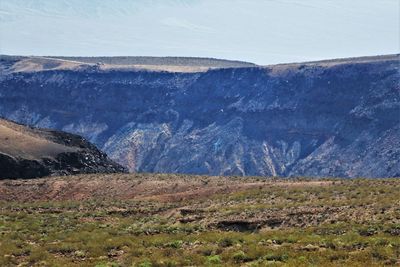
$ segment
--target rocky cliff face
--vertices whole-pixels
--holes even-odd
[[[0,119],[0,179],[15,178],[32,178],[53,175],[64,175],[86,173],[105,173],[126,172],[126,169],[111,160],[94,146],[81,137],[76,135],[57,131],[44,130],[22,126],[6,120]]]
[[[26,124],[61,130],[82,135],[102,149],[112,158],[132,171],[147,172],[170,172],[203,174],[301,176],[382,177],[400,176],[400,92],[399,55],[390,56],[262,67],[227,68],[194,73],[179,73],[148,71],[101,70],[92,68],[72,70],[54,70],[3,74],[0,79],[0,115]]]

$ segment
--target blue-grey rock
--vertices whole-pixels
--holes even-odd
[[[139,70],[108,70],[84,68],[73,70],[54,70],[27,72],[12,72],[3,74],[0,80],[0,115],[26,124],[63,130],[84,136],[106,152],[110,157],[134,172],[164,172],[221,175],[305,176],[352,177],[400,177],[400,92],[399,55],[372,58],[260,67],[243,67],[208,70],[204,72],[180,73]]]

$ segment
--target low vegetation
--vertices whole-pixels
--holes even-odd
[[[203,194],[208,187],[226,188],[228,182],[226,178],[202,177],[202,186],[190,188],[187,196],[175,198],[165,197],[163,186],[150,197],[137,191],[137,196],[105,195],[101,198],[97,193],[80,200],[74,199],[23,201],[16,197],[16,201],[0,201],[0,266],[164,266],[379,266],[400,264],[400,179],[371,180],[367,179],[321,181],[317,183],[306,180],[287,181],[274,184],[274,181],[255,178],[236,178],[237,191],[229,188],[225,191],[217,190],[212,194]],[[131,180],[142,181],[133,187],[164,179],[168,180],[168,176],[132,175]],[[172,176],[179,192],[183,182],[192,183],[187,176]],[[0,193],[11,192],[13,181],[4,181],[0,186]],[[85,176],[58,178],[57,179],[77,179],[83,183]],[[125,185],[129,176],[119,179],[115,178]],[[196,186],[200,177],[193,177],[193,182]],[[47,186],[41,178],[41,186]]]

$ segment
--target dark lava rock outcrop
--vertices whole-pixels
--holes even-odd
[[[3,73],[0,77],[0,115],[25,124],[61,130],[82,135],[103,150],[114,160],[133,171],[146,172],[185,173],[219,175],[247,175],[284,176],[391,177],[400,176],[400,92],[399,55],[373,57],[260,67],[256,66],[214,69],[201,72],[175,72],[94,68],[56,69],[37,71],[15,71],[18,59],[12,63],[3,58]]]
[[[126,172],[126,169],[109,159],[106,154],[98,150],[95,146],[79,136],[59,131],[43,130],[35,128],[26,127],[6,120],[0,119],[0,179],[15,178],[32,178],[53,175],[62,175],[86,173],[105,173]]]

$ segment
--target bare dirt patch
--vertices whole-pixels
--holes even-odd
[[[11,201],[34,201],[67,200],[108,199],[120,199],[155,200],[164,202],[188,200],[208,197],[219,194],[224,194],[246,190],[266,188],[274,186],[288,187],[328,186],[333,182],[329,181],[276,181],[269,179],[264,180],[252,178],[222,177],[188,176],[184,175],[140,174],[113,174],[109,175],[85,175],[61,177],[53,177],[28,180],[8,180],[0,181],[0,200]]]

